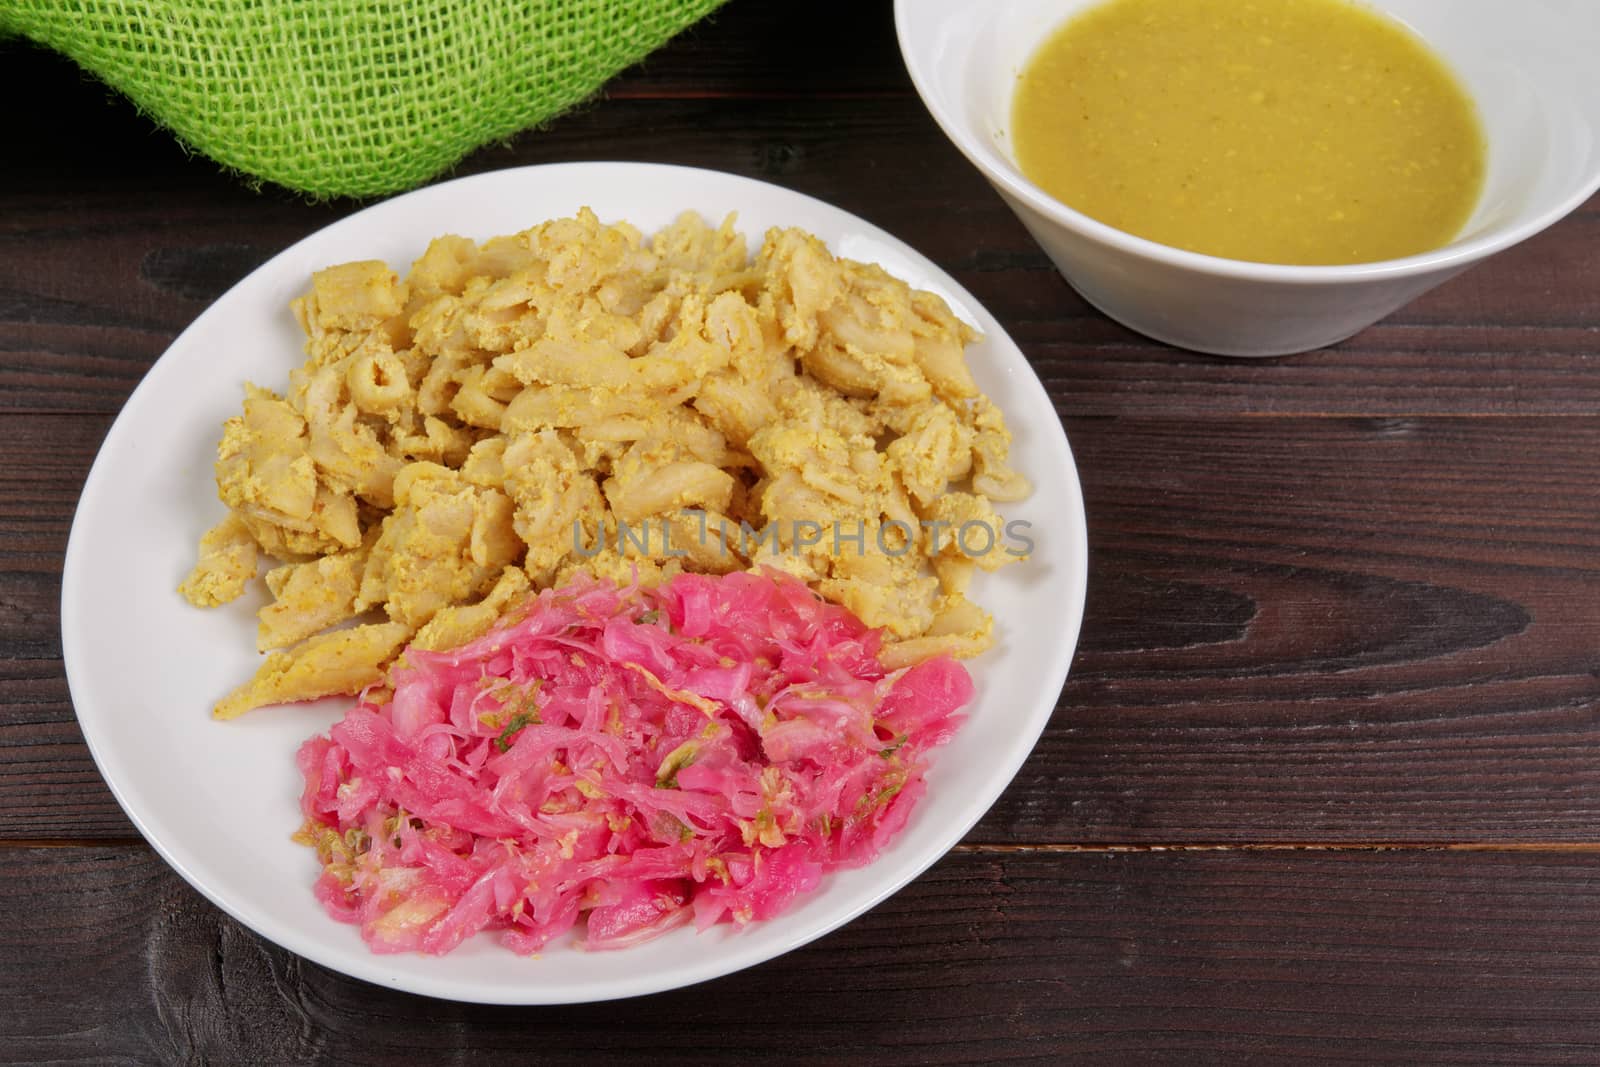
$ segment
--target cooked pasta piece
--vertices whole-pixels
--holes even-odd
[[[880,267],[835,257],[818,238],[797,229],[771,229],[753,255],[730,215],[715,227],[689,211],[647,240],[636,228],[583,212],[482,242],[448,234],[432,241],[404,278],[376,260],[318,270],[292,309],[306,335],[306,359],[281,394],[247,385],[243,411],[225,424],[215,474],[229,517],[202,538],[199,562],[179,588],[195,605],[214,606],[239,596],[264,553],[282,564],[266,575],[273,601],[260,611],[259,645],[272,653],[256,677],[217,706],[222,718],[264,703],[352,691],[373,682],[413,633],[420,648],[445,648],[476,635],[526,594],[585,572],[649,586],[680,572],[779,567],[890,634],[883,661],[900,667],[940,652],[973,656],[993,641],[994,620],[966,597],[973,574],[1015,560],[994,503],[1026,497],[1028,481],[1010,465],[1011,436],[997,407],[979,391],[965,355],[978,335],[935,293],[913,289]],[[329,630],[378,611],[389,621]]]
[[[200,539],[199,561],[178,589],[190,602],[200,606],[213,607],[234,600],[243,593],[249,580],[256,576],[258,561],[258,547],[245,523],[237,513],[231,512]]]
[[[326,696],[354,693],[383,679],[385,669],[411,636],[412,629],[402,623],[390,622],[322,633],[287,651],[270,653],[252,679],[218,703],[212,713],[216,719],[230,719],[262,705],[310,700]]]

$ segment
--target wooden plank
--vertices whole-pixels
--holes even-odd
[[[0,838],[86,838],[132,836],[137,834],[111,794],[92,761],[74,716],[60,659],[35,660],[0,658]]]
[[[849,99],[871,94],[910,94],[914,91],[898,54],[891,3],[861,3],[857,0],[816,0],[799,9],[752,0],[733,0],[604,86],[603,99],[730,97],[789,95],[823,96]]]
[[[1184,840],[1600,840],[1600,652],[1600,490],[1593,476],[1600,429],[1592,420],[1386,420],[1071,423],[1091,516],[1091,596],[1083,646],[1056,721],[1009,794],[975,837],[1159,842],[1178,827]]]
[[[1160,1057],[1192,1062],[1591,1063],[1600,1055],[1600,921],[1600,856],[1326,853],[955,854],[876,910],[818,942],[754,969],[695,987],[626,1002],[545,1009],[488,1008],[419,998],[346,979],[268,944],[211,907],[143,848],[0,850],[0,898],[9,921],[0,930],[0,1062],[204,1062],[397,1064],[470,1055],[478,1063],[573,1063],[633,1055],[674,1065],[785,1049],[785,1063],[1055,1062]],[[553,953],[527,966],[559,967]]]
[[[1283,420],[1071,420],[1069,428],[1086,488],[1091,528],[1091,590],[1081,650],[1058,712],[1033,757],[971,840],[992,843],[1278,841],[1600,841],[1600,548],[1600,423],[1590,419]],[[100,437],[103,419],[12,416],[0,421],[0,538],[0,837],[99,837],[130,832],[77,739],[58,661],[56,582],[76,485]]]
[[[32,416],[11,414],[0,417],[0,837],[48,838],[63,832],[76,838],[135,834],[95,768],[76,723],[61,661],[59,609],[62,563],[79,492],[111,419],[104,416]]]
[[[832,202],[889,229],[943,265],[991,309],[1033,360],[1064,415],[1335,414],[1595,414],[1600,410],[1600,314],[1584,281],[1600,271],[1600,203],[1437,291],[1384,323],[1331,351],[1276,361],[1234,361],[1181,353],[1144,340],[1092,311],[1066,285],[984,181],[942,136],[915,97],[892,93],[842,101],[772,93],[741,98],[665,99],[641,93],[580,109],[535,132],[473,154],[456,174],[538,163],[620,157],[707,167],[777,182]],[[88,127],[65,126],[49,112],[21,117],[14,164],[0,178],[7,211],[0,223],[0,410],[114,412],[152,361],[207,304],[259,261],[360,205],[308,204],[281,190],[253,191],[202,160],[190,159],[122,107],[106,104],[67,65],[48,59],[46,83],[74,94]],[[21,83],[42,64],[36,60],[0,67],[0,85]],[[102,171],[107,155],[118,158],[118,189],[140,189],[137,199],[108,189]],[[781,18],[731,6],[723,17],[753,22]],[[729,51],[710,37],[691,54]]]

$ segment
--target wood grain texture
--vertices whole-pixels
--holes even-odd
[[[488,1009],[408,997],[346,979],[268,945],[198,897],[138,840],[87,756],[62,672],[58,614],[61,558],[79,489],[115,411],[177,333],[255,264],[362,205],[249,187],[195,158],[70,63],[16,42],[0,43],[0,86],[12,101],[0,194],[0,915],[0,1063],[702,1063],[714,1056],[805,1063],[1596,1063],[1600,1049],[1600,587],[1600,200],[1333,350],[1280,360],[1230,361],[1167,350],[1102,318],[1071,291],[992,191],[936,129],[912,91],[895,48],[890,4],[821,0],[804,8],[735,0],[548,128],[474,153],[454,173],[585,159],[634,159],[708,167],[774,182],[828,200],[897,234],[955,274],[1021,344],[1067,424],[1085,487],[1093,553],[1087,619],[1072,677],[1042,741],[1003,798],[956,853],[862,920],[777,962],[692,989],[623,1003],[556,1009]]]
[[[1592,755],[1600,738],[1600,492],[1589,475],[1600,441],[1593,420],[1271,420],[1219,423],[1111,421],[1097,433],[1070,422],[1086,482],[1093,558],[1088,625],[1063,708],[1025,775],[985,831],[996,841],[1066,792],[1073,812],[1058,830],[1073,840],[1160,840],[1171,825],[1198,839],[1243,840],[1296,828],[1304,840],[1600,839],[1600,775]]]
[[[636,1057],[670,1065],[782,1053],[783,1062],[819,1064],[1061,1062],[1579,1064],[1600,1058],[1600,857],[1350,853],[1201,853],[953,855],[883,905],[832,935],[776,961],[692,988],[621,1003],[551,1008],[489,1008],[423,999],[348,980],[268,944],[210,906],[144,849],[0,850],[0,1062],[338,1064],[498,1063],[589,1064]],[[555,953],[527,965],[559,967]]]
[[[730,2],[633,68],[619,74],[600,91],[603,102],[634,98],[686,99],[703,97],[818,96],[847,100],[869,95],[910,95],[913,91],[898,53],[891,2],[863,3],[858,0],[811,0],[802,13],[780,4]]]
[[[970,839],[977,842],[1600,841],[1600,577],[1600,422],[1578,419],[1269,420],[1069,419],[1091,519],[1091,587],[1081,647],[1060,707],[1032,759]],[[58,564],[79,479],[100,432],[70,415],[0,419],[0,470],[11,471],[19,503],[0,507],[11,550],[0,554],[0,637],[11,658],[1,660],[0,837],[96,837],[129,832],[80,745],[59,673],[56,610]],[[51,467],[29,474],[20,459],[48,440]]]
[[[950,271],[984,303],[1023,347],[1066,415],[1329,414],[1354,416],[1600,414],[1600,312],[1582,281],[1600,272],[1600,206],[1593,202],[1549,232],[1461,277],[1351,341],[1321,353],[1270,361],[1236,361],[1180,353],[1149,342],[1098,315],[1070,290],[989,187],[940,133],[913,94],[871,92],[846,100],[811,93],[789,61],[775,64],[738,34],[781,32],[780,18],[737,3],[627,76],[628,94],[566,115],[545,129],[475,153],[455,171],[461,175],[526,164],[614,157],[702,166],[772,181],[828,200],[896,233]],[[282,191],[255,192],[187,156],[59,60],[10,45],[0,84],[22,95],[64,92],[75,123],[35,114],[21,118],[16,166],[3,178],[8,210],[0,220],[0,410],[113,412],[144,371],[188,322],[254,264],[359,206],[349,202],[309,205]],[[905,78],[872,5],[840,5],[840,23],[851,40],[872,41],[873,69]],[[683,81],[709,55],[717,55],[714,93],[689,94]],[[120,160],[115,183],[101,173],[107,153]],[[661,71],[660,95],[644,90]]]

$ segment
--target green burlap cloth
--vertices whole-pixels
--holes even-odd
[[[241,172],[315,195],[374,196],[415,186],[453,164],[472,149],[535,125],[583,100],[618,72],[718,5],[716,0],[0,0],[0,38],[19,35],[64,54],[122,93],[191,148]]]

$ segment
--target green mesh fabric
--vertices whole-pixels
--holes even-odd
[[[124,94],[188,146],[238,171],[315,195],[371,196],[412,187],[448,167],[474,148],[544,121],[595,92],[606,79],[718,5],[721,0],[0,0],[0,37],[18,34],[64,54]]]

